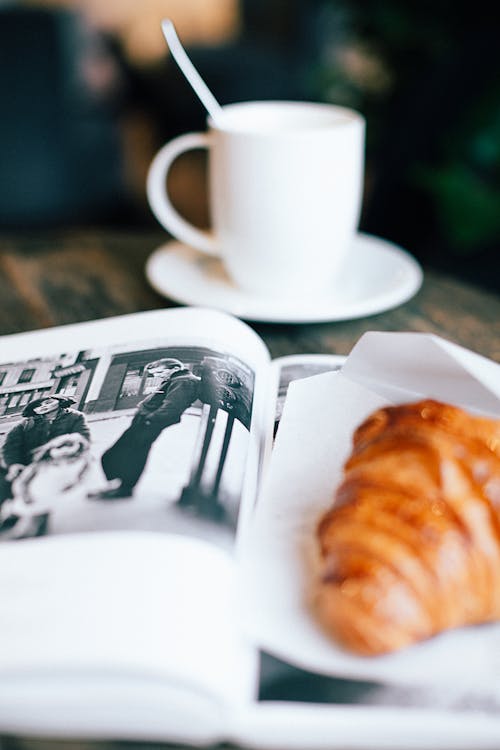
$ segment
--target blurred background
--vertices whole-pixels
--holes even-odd
[[[153,155],[166,140],[184,131],[205,129],[205,112],[170,57],[160,29],[160,19],[170,16],[192,59],[220,103],[254,99],[296,99],[324,101],[358,108],[367,118],[366,177],[361,229],[401,244],[425,264],[500,292],[500,77],[497,24],[480,2],[408,0],[95,0],[44,0],[21,2],[0,2],[0,232],[52,227],[81,226],[159,227],[145,203],[145,176]],[[200,226],[208,223],[204,184],[205,154],[195,152],[181,157],[172,172],[171,192],[180,211]]]

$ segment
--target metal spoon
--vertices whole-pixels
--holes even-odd
[[[186,78],[205,107],[214,122],[220,124],[222,116],[222,109],[213,95],[193,65],[185,51],[179,39],[173,23],[170,19],[164,19],[161,23],[162,30],[172,55]]]

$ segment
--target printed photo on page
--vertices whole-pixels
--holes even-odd
[[[0,364],[0,541],[84,531],[131,529],[190,533],[223,543],[232,539],[236,527],[249,434],[255,373],[238,358],[204,347],[171,346],[168,339],[80,350]]]

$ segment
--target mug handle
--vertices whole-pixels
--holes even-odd
[[[170,167],[179,155],[186,151],[198,148],[210,148],[211,140],[209,133],[189,133],[175,138],[162,147],[153,159],[148,171],[146,188],[148,201],[155,216],[168,232],[181,241],[209,255],[219,255],[213,233],[197,228],[181,216],[172,205],[168,194],[166,180]]]

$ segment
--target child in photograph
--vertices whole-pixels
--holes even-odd
[[[55,506],[62,501],[66,503],[77,497],[86,497],[87,491],[83,484],[91,466],[90,444],[86,437],[76,432],[55,437],[33,451],[31,464],[24,466],[18,462],[10,467],[11,498],[3,503],[0,513],[0,529],[4,538],[20,538],[40,535],[46,533],[49,517]]]
[[[90,431],[83,413],[70,407],[76,402],[73,398],[65,395],[52,394],[33,400],[27,405],[22,413],[23,420],[15,425],[8,434],[2,449],[2,464],[0,470],[0,504],[5,500],[12,497],[11,482],[23,469],[31,463],[34,451],[56,437],[72,433],[78,433],[88,441],[90,437]]]

